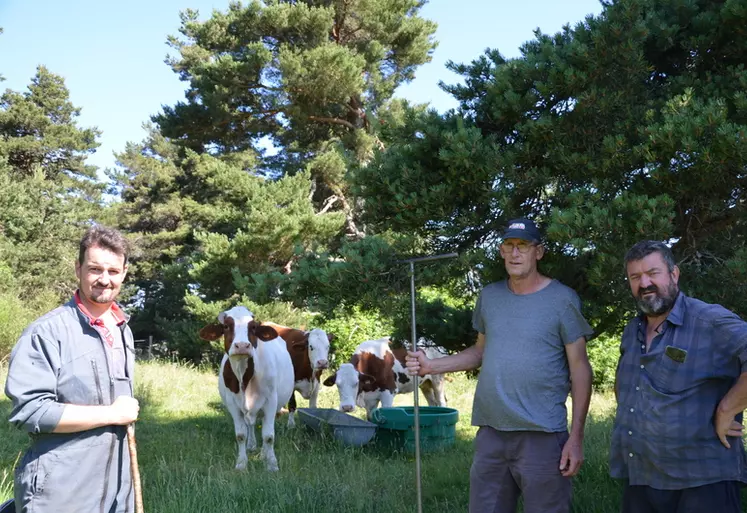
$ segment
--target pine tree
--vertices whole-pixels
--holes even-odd
[[[96,168],[85,163],[86,158],[96,149],[99,132],[94,128],[80,128],[75,121],[81,111],[71,104],[63,79],[40,66],[27,91],[22,93],[7,90],[0,98],[0,263],[10,269],[16,294],[32,302],[46,297],[46,303],[68,297],[74,289],[75,279],[73,263],[77,255],[77,243],[86,225],[101,216],[103,185],[96,181]]]
[[[273,181],[251,172],[251,159],[238,159],[236,154],[222,158],[178,148],[153,129],[144,144],[131,144],[117,158],[124,170],[112,175],[121,191],[122,202],[117,206],[120,224],[130,232],[140,251],[133,256],[130,284],[138,291],[137,302],[143,307],[134,321],[134,329],[153,334],[152,326],[161,327],[157,334],[169,339],[169,325],[175,321],[189,321],[191,317],[185,297],[196,295],[206,301],[219,301],[237,297],[233,277],[271,272],[290,272],[297,252],[323,248],[340,232],[345,218],[341,212],[315,212],[309,198],[311,183],[307,171]]]
[[[430,59],[435,25],[417,16],[424,2],[413,0],[342,0],[321,2],[283,1],[232,3],[227,12],[214,12],[207,21],[198,21],[196,11],[182,13],[181,37],[168,39],[179,55],[166,61],[189,86],[185,100],[153,117],[154,125],[146,142],[130,145],[118,158],[123,170],[111,175],[123,201],[118,207],[121,227],[133,233],[142,252],[133,259],[133,277],[142,309],[135,319],[138,330],[162,325],[161,334],[191,358],[199,357],[190,345],[191,324],[223,302],[242,298],[264,303],[279,302],[305,309],[314,301],[288,279],[301,271],[300,264],[309,255],[326,255],[334,262],[344,244],[360,242],[366,234],[359,220],[359,202],[352,196],[347,178],[352,168],[366,165],[386,140],[386,129],[380,129],[377,114],[386,112],[395,87],[414,76],[414,68]],[[167,326],[182,323],[176,335]]]
[[[363,237],[363,231],[356,221],[355,205],[344,179],[348,167],[369,161],[376,147],[382,144],[376,133],[376,112],[390,98],[398,85],[413,78],[416,67],[430,60],[435,24],[419,17],[418,12],[424,3],[420,0],[362,0],[276,1],[268,2],[232,3],[227,13],[216,12],[205,22],[197,22],[197,11],[182,12],[182,39],[170,37],[170,43],[179,53],[179,57],[166,60],[181,79],[190,83],[186,101],[164,109],[164,113],[153,118],[164,135],[197,152],[215,152],[225,154],[250,150],[261,156],[268,139],[279,151],[275,156],[263,158],[261,168],[274,175],[310,170],[316,185],[315,199],[320,208],[335,206],[345,211],[347,234],[354,238]]]
[[[422,234],[434,250],[485,251],[481,272],[484,283],[504,276],[497,250],[498,237],[509,218],[530,216],[546,226],[549,252],[539,267],[579,291],[598,332],[614,331],[627,319],[633,305],[623,271],[624,252],[641,238],[670,241],[682,271],[681,285],[686,292],[747,314],[747,236],[745,218],[745,174],[747,159],[747,70],[747,5],[742,1],[678,0],[618,0],[604,3],[604,11],[554,35],[539,33],[521,48],[521,57],[508,60],[492,49],[468,65],[449,65],[464,78],[464,84],[443,87],[459,100],[460,110],[440,116],[433,113],[408,121],[406,142],[391,146],[383,157],[356,175],[371,227]]]

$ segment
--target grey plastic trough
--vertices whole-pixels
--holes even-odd
[[[0,513],[15,513],[14,499],[11,499],[1,504],[0,505]]]
[[[299,408],[297,412],[300,419],[310,429],[319,433],[330,433],[337,440],[345,445],[354,446],[362,446],[369,442],[375,435],[377,428],[376,424],[358,418],[335,409],[315,408]]]

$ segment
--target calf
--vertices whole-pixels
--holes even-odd
[[[344,412],[352,412],[355,408],[356,404],[365,407],[368,417],[381,401],[381,407],[392,407],[393,399],[398,390],[396,378],[401,375],[408,376],[404,366],[394,355],[389,346],[389,338],[382,339],[365,341],[358,345],[349,362],[340,366],[336,373],[326,379],[323,384],[329,386],[337,385],[340,401],[340,410]]]
[[[278,471],[278,465],[274,450],[274,421],[282,406],[288,402],[293,391],[293,366],[284,342],[273,328],[256,322],[251,312],[243,306],[237,306],[218,315],[219,324],[211,324],[202,328],[199,333],[201,338],[212,341],[223,336],[225,353],[222,360],[219,378],[219,394],[233,418],[238,449],[236,470],[245,470],[248,461],[246,449],[256,450],[256,441],[254,427],[259,411],[263,413],[262,430],[262,448],[261,455],[269,471]]]
[[[309,408],[316,408],[319,389],[319,380],[323,370],[328,368],[328,363],[330,343],[334,338],[323,330],[317,329],[305,331],[267,322],[262,325],[272,326],[285,342],[293,364],[294,372],[294,391],[298,390],[303,398],[309,400]],[[296,409],[295,393],[292,393],[288,408],[291,414],[289,420],[293,418],[293,413]]]

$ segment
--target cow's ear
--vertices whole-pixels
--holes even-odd
[[[327,332],[327,337],[329,342],[332,343],[336,337],[335,336],[334,334],[328,333]]]
[[[213,341],[219,339],[223,335],[224,331],[224,326],[221,324],[211,324],[202,328],[199,332],[199,336],[204,340]]]
[[[323,383],[326,386],[331,386],[335,385],[336,381],[336,373],[334,373],[326,379]]]
[[[259,325],[255,330],[255,334],[260,340],[267,341],[273,340],[278,337],[277,331],[273,328],[269,326],[263,325]]]
[[[369,374],[359,373],[359,383],[363,391],[371,392],[375,390],[375,378]]]

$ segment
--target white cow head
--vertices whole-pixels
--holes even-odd
[[[337,385],[340,402],[339,410],[345,412],[352,412],[355,408],[358,395],[363,392],[375,390],[375,378],[371,375],[360,373],[351,363],[346,363],[341,365],[337,372],[326,379],[323,383],[326,386],[330,386]]]
[[[315,371],[327,369],[329,365],[329,355],[330,343],[334,338],[333,334],[328,335],[324,330],[316,328],[308,332],[308,349],[309,359],[312,367]]]
[[[211,324],[202,328],[199,333],[202,339],[212,341],[224,336],[224,349],[227,355],[233,359],[238,358],[248,358],[253,356],[259,340],[267,341],[275,339],[278,335],[275,329],[269,326],[265,326],[255,321],[252,312],[243,306],[237,306],[229,310],[222,312],[218,315],[219,324]]]

